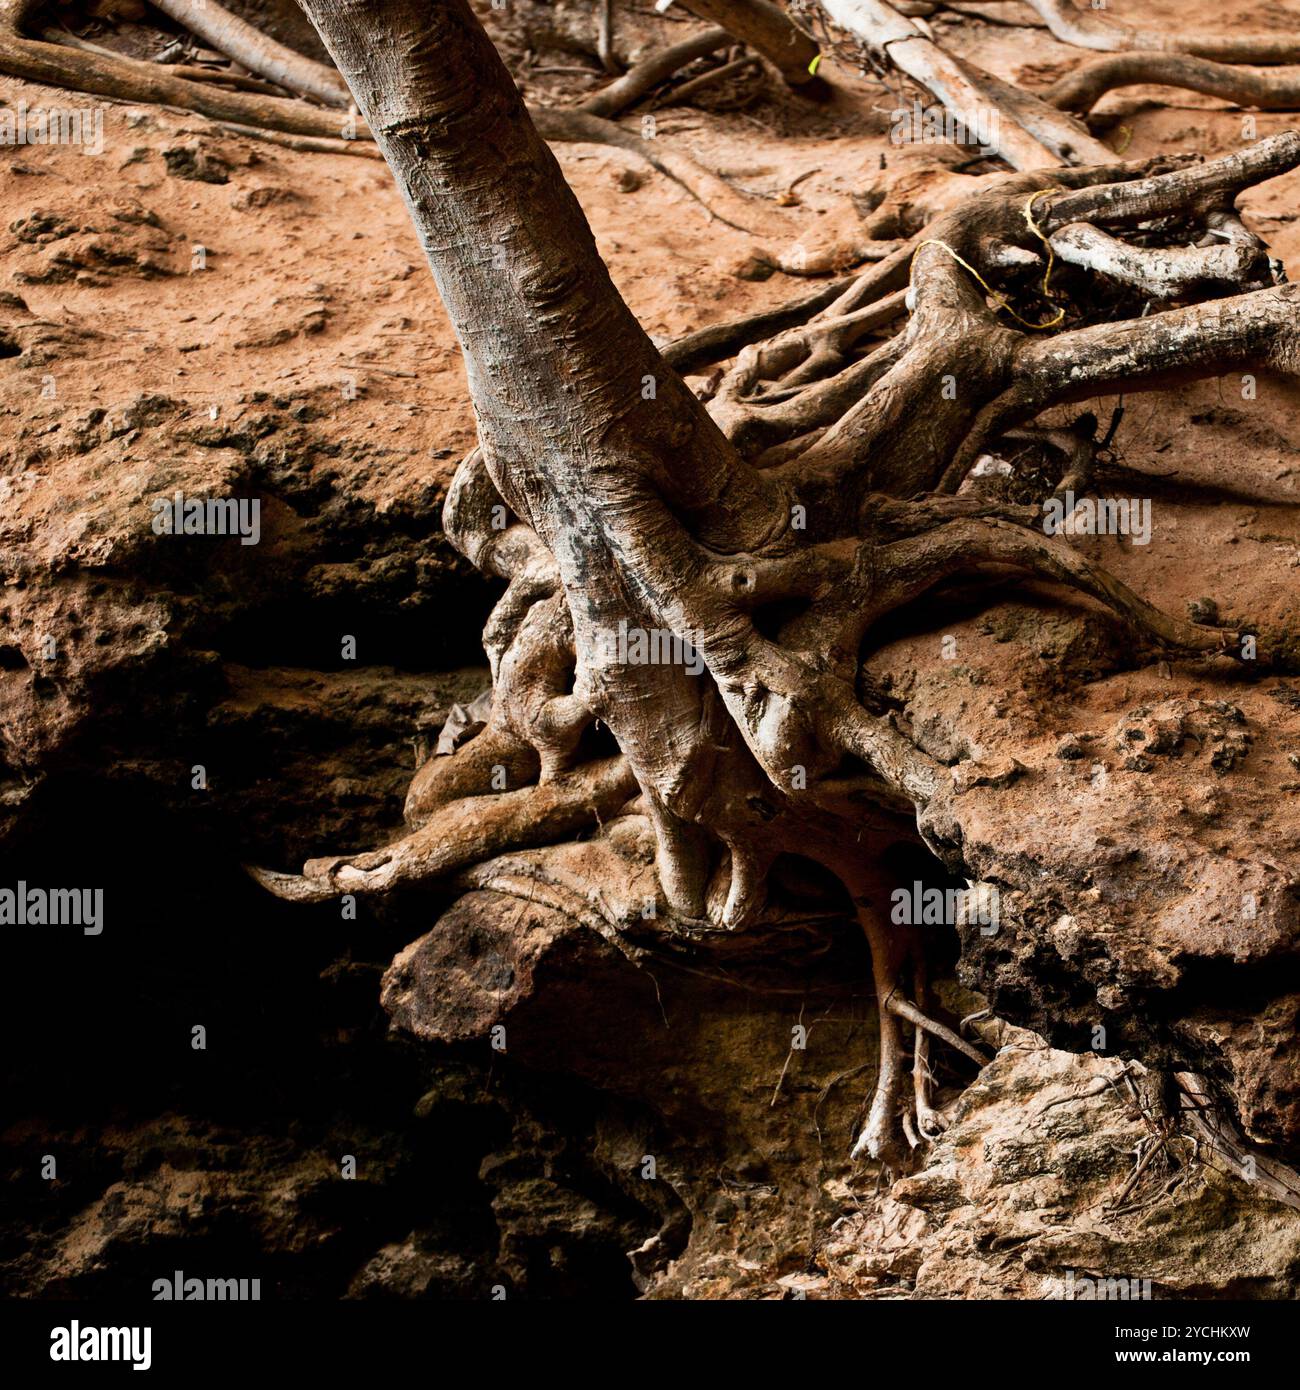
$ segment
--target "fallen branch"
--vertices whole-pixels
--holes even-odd
[[[351,96],[341,76],[332,68],[311,59],[281,44],[212,0],[150,0],[155,7],[209,44],[253,73],[289,90],[313,97],[327,105],[347,109],[351,104]]]
[[[691,63],[731,44],[733,39],[726,29],[714,27],[656,53],[637,65],[582,104],[580,109],[593,115],[608,118],[615,116],[631,107],[651,90]]]
[[[933,94],[967,132],[980,132],[987,140],[987,147],[1017,170],[1053,167],[1061,162],[1056,153],[1022,125],[1014,112],[1006,112],[1008,119],[994,123],[988,119],[991,94],[979,84],[988,77],[972,65],[960,63],[884,0],[817,0],[830,19],[875,54]]]

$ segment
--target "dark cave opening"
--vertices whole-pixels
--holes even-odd
[[[496,1283],[525,1298],[633,1298],[637,1292],[627,1252],[656,1234],[662,1219],[623,1190],[589,1146],[601,1099],[572,1078],[529,1073],[477,1046],[427,1048],[391,1034],[379,1002],[379,978],[393,952],[437,917],[437,900],[420,894],[346,922],[335,907],[296,909],[267,896],[243,874],[228,826],[175,816],[139,786],[89,784],[75,802],[53,785],[0,863],[0,885],[101,887],[102,933],[88,936],[76,926],[7,927],[0,1029],[8,1117],[2,1144],[9,1181],[0,1200],[0,1281],[11,1296],[151,1298],[152,1281],[172,1275],[261,1278],[263,1299],[339,1297],[487,1298]],[[555,1229],[539,1237],[515,1198],[551,1168]],[[139,858],[127,861],[120,835],[106,844],[101,829],[130,825]],[[550,1153],[519,1138],[537,1132],[559,1135]],[[598,1222],[569,1221],[568,1210],[599,1209]],[[48,1155],[56,1161],[53,1181],[41,1176]],[[94,1259],[60,1256],[84,1245]],[[349,1155],[356,1177],[342,1176]]]

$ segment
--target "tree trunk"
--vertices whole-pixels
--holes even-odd
[[[502,499],[538,535],[554,557],[571,610],[579,676],[574,694],[613,731],[660,816],[665,890],[688,916],[704,915],[704,883],[694,836],[666,804],[703,776],[716,746],[702,734],[716,718],[714,693],[684,665],[631,666],[611,658],[605,636],[621,628],[691,637],[674,598],[695,565],[676,517],[687,518],[697,539],[724,553],[750,550],[789,524],[784,499],[738,458],[704,408],[661,357],[614,288],[578,203],[530,119],[510,76],[464,0],[435,4],[308,1],[305,5],[397,176],[464,354],[484,464]]]

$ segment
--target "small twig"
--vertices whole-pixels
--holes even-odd
[[[597,52],[604,70],[608,73],[617,76],[623,70],[613,47],[614,22],[613,15],[613,0],[600,0],[597,19]]]
[[[951,1029],[929,1017],[908,1000],[896,995],[890,998],[887,1005],[889,1011],[936,1036],[961,1052],[982,1067],[988,1064],[988,1059]]]
[[[769,1108],[774,1107],[794,1052],[793,1037],[781,1071],[774,1088]],[[802,1026],[804,1010],[804,1005],[801,1001],[801,1004],[797,1026]]]
[[[713,69],[683,84],[666,95],[654,104],[658,106],[682,104],[708,86],[735,75],[748,68],[761,66],[761,62],[754,54]]]

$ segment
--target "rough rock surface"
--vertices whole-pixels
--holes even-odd
[[[1032,1034],[1008,1029],[1007,1041],[956,1106],[953,1124],[916,1174],[896,1183],[883,1201],[839,1220],[820,1254],[816,1289],[821,1296],[1026,1299],[1229,1298],[1295,1299],[1300,1277],[1300,1221],[1296,1210],[1255,1194],[1239,1174],[1175,1141],[1133,1179],[1154,1133],[1140,1086],[1131,1085],[1120,1062],[1051,1050]]]

